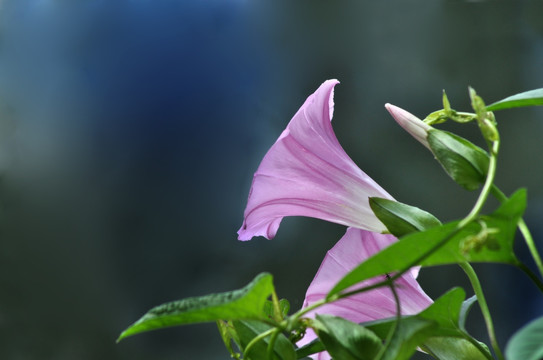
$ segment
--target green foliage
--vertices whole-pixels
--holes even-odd
[[[268,336],[254,343],[254,345],[246,351],[247,345],[257,336],[273,328],[271,326],[265,323],[253,320],[235,320],[233,324],[239,339],[238,345],[244,353],[243,360],[256,360],[267,359],[268,350],[268,346],[270,343],[271,336]],[[292,344],[283,334],[278,334],[273,345],[273,355],[271,359],[276,360],[293,360],[297,359],[296,353]]]
[[[486,109],[488,111],[493,111],[511,108],[520,107],[543,105],[543,88],[533,90],[520,93],[506,98],[487,106]]]
[[[219,333],[224,343],[232,358],[239,359],[240,354],[236,353],[232,346],[233,343],[240,344],[239,338],[235,329],[233,325],[232,321],[217,320],[217,324]]]
[[[460,321],[463,309],[465,293],[461,288],[454,288],[439,298],[429,307],[417,315],[403,317],[399,325],[406,334],[411,334],[410,338],[401,338],[397,340],[403,347],[401,354],[406,351],[412,354],[418,345],[428,352],[435,355],[440,359],[484,359],[491,356],[485,345],[478,342],[465,332]],[[384,338],[394,324],[395,319],[386,319],[365,325],[379,336]],[[407,357],[396,357],[390,359],[406,359]]]
[[[189,298],[160,305],[152,309],[119,335],[117,342],[129,336],[148,331],[167,327],[204,322],[212,322],[220,320],[247,319],[264,319],[265,315],[263,311],[265,302],[273,290],[272,275],[265,273],[261,273],[250,283],[242,289],[216,294]]]
[[[433,333],[437,330],[436,323],[422,318],[412,317],[396,323],[396,329],[391,328],[395,325],[395,318],[388,325],[385,332],[380,333],[384,340],[387,333],[392,330],[394,331],[393,336],[387,346],[386,351],[382,356],[382,360],[405,360],[409,359],[419,346]],[[377,332],[379,331],[369,326],[367,327]]]
[[[264,310],[265,315],[271,319],[275,318],[273,301],[267,300],[264,305]],[[279,302],[279,308],[281,312],[281,317],[284,318],[288,313],[290,309],[290,304],[288,300],[284,299],[280,299]]]
[[[526,194],[525,190],[519,190],[509,199],[501,205],[499,209],[490,215],[480,217],[480,223],[473,222],[459,229],[459,221],[452,222],[421,232],[410,234],[366,260],[345,276],[329,293],[328,298],[360,282],[379,275],[405,270],[416,265],[430,266],[466,262],[494,262],[510,264],[517,264],[518,262],[513,252],[513,244],[516,224],[522,215],[526,205]]]
[[[380,338],[376,336],[373,332],[357,324],[341,318],[329,315],[317,315],[315,320],[312,323],[312,327],[322,342],[329,353],[334,359],[357,360],[371,360],[376,358],[383,346]]]
[[[416,207],[408,205],[388,199],[374,197],[370,197],[369,202],[370,206],[375,214],[387,228],[389,232],[397,237],[403,236],[413,232],[422,231],[442,224],[436,217],[429,213]]]
[[[318,339],[317,339],[297,349],[296,348],[296,352],[298,359],[301,359],[306,357],[309,355],[324,351],[326,350],[323,343]]]
[[[483,190],[471,212],[465,219],[444,224],[431,214],[418,208],[383,198],[370,198],[369,203],[374,213],[393,235],[401,239],[363,262],[346,275],[334,286],[325,299],[289,317],[290,303],[284,299],[279,300],[274,290],[271,275],[263,272],[242,289],[223,293],[189,298],[164,304],[153,308],[123,332],[117,341],[138,333],[173,326],[204,322],[216,322],[222,339],[232,358],[239,360],[283,360],[308,359],[309,355],[326,350],[334,359],[351,360],[379,359],[384,360],[408,360],[415,351],[422,349],[438,360],[472,359],[476,360],[493,359],[487,346],[471,337],[464,328],[470,307],[478,300],[475,296],[465,301],[465,292],[459,288],[453,288],[420,313],[357,324],[340,317],[322,314],[310,319],[301,317],[320,305],[381,286],[393,286],[395,280],[414,266],[431,266],[458,263],[465,269],[472,269],[466,262],[491,262],[515,265],[525,270],[514,254],[513,244],[518,224],[532,252],[537,252],[521,216],[526,208],[526,192],[523,188],[507,199],[493,184],[500,139],[493,111],[522,106],[543,105],[543,88],[511,96],[488,106],[470,87],[470,96],[475,114],[458,112],[452,109],[445,93],[443,97],[444,109],[430,114],[426,120],[436,124],[449,119],[463,123],[476,120],[485,139],[491,148],[490,154],[465,139],[451,133],[431,128],[427,133],[428,145],[448,175],[467,190],[475,190],[485,183]],[[506,349],[507,360],[543,360],[543,317],[525,326],[510,339]],[[493,327],[484,296],[475,275],[467,271],[480,303],[493,349],[498,358],[504,359],[495,339]],[[479,215],[491,189],[504,203],[490,215]],[[309,327],[319,337],[314,341],[296,350],[294,344]],[[352,288],[361,282],[385,274],[387,279],[364,288]],[[543,289],[543,284],[527,270],[528,275]]]
[[[476,190],[485,180],[489,164],[489,157],[487,152],[463,138],[451,133],[444,131],[433,129],[428,132],[427,139],[431,149],[436,158],[450,177],[460,185],[469,190]]]
[[[463,302],[462,305],[460,312],[458,321],[459,325],[462,330],[466,331],[465,327],[465,323],[467,318],[467,315],[473,304],[477,301],[477,298],[474,294],[473,296]]]
[[[486,345],[474,339],[468,340],[463,338],[449,337],[431,337],[433,338],[428,338],[422,348],[436,359],[443,360],[456,360],[460,359],[479,360],[492,360],[494,359]]]
[[[323,350],[324,346],[334,358],[343,359],[365,359],[368,352],[372,354],[382,347],[374,345],[375,337],[381,341],[386,341],[390,333],[394,332],[392,338],[385,344],[386,350],[380,359],[386,360],[407,360],[419,347],[441,360],[451,359],[491,359],[490,353],[485,345],[472,338],[464,329],[463,323],[471,305],[475,301],[474,297],[464,302],[465,292],[460,288],[454,288],[439,298],[431,305],[419,314],[401,317],[400,323],[396,318],[383,319],[362,324],[358,326],[341,319],[329,316],[326,317],[335,321],[335,328],[330,327],[333,331],[328,331],[324,337],[318,332],[320,339],[310,344],[314,352],[305,351],[304,356]],[[326,336],[331,332],[335,334],[331,346]],[[335,358],[332,351],[338,351]],[[360,332],[359,336],[353,333]],[[358,343],[353,340],[358,338]],[[322,321],[320,316],[317,320]]]
[[[508,360],[538,360],[543,359],[543,316],[526,325],[514,334],[508,343],[506,347],[505,353]]]

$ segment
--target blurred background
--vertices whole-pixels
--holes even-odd
[[[228,359],[214,324],[195,325],[138,335],[115,345],[119,333],[154,305],[181,298],[240,288],[262,271],[273,272],[279,296],[290,299],[293,310],[300,308],[306,290],[325,254],[343,234],[344,227],[308,218],[286,218],[275,239],[240,242],[236,239],[252,177],[261,159],[305,99],[326,79],[336,78],[334,129],[343,146],[356,163],[398,200],[428,210],[444,221],[465,216],[477,194],[463,191],[449,179],[427,151],[396,125],[382,106],[389,101],[422,117],[441,107],[441,92],[445,88],[454,108],[469,112],[468,86],[472,85],[488,103],[525,90],[543,87],[543,1],[508,1],[396,0],[380,1],[120,0],[2,0],[0,6],[0,359]],[[497,182],[507,194],[522,186],[530,189],[526,218],[543,250],[543,164],[541,160],[542,107],[497,112],[503,142]],[[502,265],[477,265],[503,348],[512,333],[532,318],[543,314],[542,297],[519,270]],[[462,272],[454,266],[423,269],[419,280],[430,296],[437,297],[455,285],[473,294]],[[479,311],[475,309],[468,320],[469,331],[488,344]],[[476,126],[445,125],[448,129],[481,143]],[[517,242],[519,255],[532,265],[522,242]]]

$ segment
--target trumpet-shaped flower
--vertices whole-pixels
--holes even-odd
[[[431,150],[429,143],[427,139],[428,131],[432,129],[432,127],[424,122],[414,115],[410,113],[405,110],[393,105],[387,103],[385,107],[399,125],[412,135],[412,136],[426,147]]]
[[[331,125],[334,104],[333,93],[337,80],[327,80],[303,104],[275,143],[264,157],[254,176],[244,216],[244,222],[238,233],[240,240],[248,240],[255,236],[263,236],[269,239],[274,238],[283,216],[304,216],[317,218],[344,225],[383,233],[387,229],[373,213],[368,202],[368,197],[378,197],[392,199],[392,197],[357,166],[349,157],[338,142]]]
[[[307,290],[303,308],[325,298],[328,293],[344,276],[369,257],[396,241],[395,237],[353,228],[348,228],[346,233],[334,247],[328,251],[315,277]],[[396,305],[394,297],[389,287],[381,287],[369,291],[360,293],[319,307],[307,314],[311,317],[317,314],[327,314],[341,317],[356,323],[364,322],[396,316]],[[424,292],[416,280],[419,268],[413,268],[395,281],[395,288],[397,292],[401,308],[402,315],[408,315],[418,313],[434,302]],[[317,335],[309,328],[303,339],[298,342],[299,347],[312,341]],[[376,283],[385,279],[378,277],[361,283],[355,286],[358,288]],[[322,352],[312,356],[317,360],[326,360],[331,358],[327,352]]]

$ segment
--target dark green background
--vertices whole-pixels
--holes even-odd
[[[301,306],[305,291],[327,250],[341,237],[345,228],[314,219],[286,218],[274,241],[259,239],[244,243],[236,240],[253,172],[268,149],[309,94],[328,78],[338,78],[334,126],[342,145],[359,166],[400,201],[426,209],[445,221],[465,216],[477,194],[461,190],[441,170],[428,151],[400,129],[382,106],[389,101],[421,117],[441,107],[441,89],[446,89],[454,109],[469,110],[467,87],[471,84],[488,103],[521,91],[543,87],[543,1],[387,1],[298,1],[47,0],[3,0],[0,9],[0,359],[228,359],[213,324],[159,331],[114,343],[118,333],[154,305],[179,298],[239,288],[261,271],[273,272],[280,297],[290,298],[294,310]],[[542,249],[543,169],[541,158],[542,108],[497,112],[503,143],[497,181],[507,193],[525,185],[529,191],[527,220]],[[515,330],[543,311],[542,298],[518,270],[504,266],[478,265],[502,347]],[[454,285],[464,286],[471,296],[464,274],[453,266],[424,270],[420,278],[424,288],[435,298]],[[474,335],[487,342],[479,311],[475,310],[468,326]],[[450,129],[481,143],[476,127],[447,125]],[[519,246],[520,257],[527,258],[523,246]]]

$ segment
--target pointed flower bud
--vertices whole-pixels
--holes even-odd
[[[428,131],[432,129],[432,127],[424,122],[414,115],[396,106],[386,103],[385,107],[399,125],[403,128],[422,144],[430,150],[430,146],[427,139]]]
[[[387,229],[373,213],[368,202],[369,197],[393,198],[353,162],[340,145],[332,129],[331,122],[333,111],[333,91],[338,80],[327,80],[305,102],[292,119],[277,141],[266,154],[254,176],[244,216],[244,222],[238,233],[240,240],[248,240],[255,236],[263,236],[269,239],[274,237],[284,216],[305,216],[317,218],[344,225],[383,233]]]
[[[440,163],[446,172],[460,185],[469,190],[475,190],[485,181],[489,165],[489,156],[487,152],[465,139],[449,132],[434,129],[429,132],[428,139],[432,151],[435,157]]]
[[[499,134],[497,128],[497,124],[493,112],[487,112],[485,104],[482,98],[476,94],[475,90],[470,87],[469,92],[473,109],[476,113],[479,126],[483,135],[486,140],[493,142],[499,140]]]
[[[487,152],[465,139],[452,133],[436,129],[430,126],[413,115],[406,111],[393,105],[387,104],[385,106],[394,119],[417,140],[427,147],[431,151],[447,173],[460,185],[469,190],[477,189],[485,180],[488,168],[489,160],[489,156]]]
[[[471,87],[469,87],[469,93],[471,101],[472,108],[473,108],[476,114],[479,121],[481,121],[486,117],[486,113],[487,113],[485,104],[482,98],[476,94],[476,91]]]

